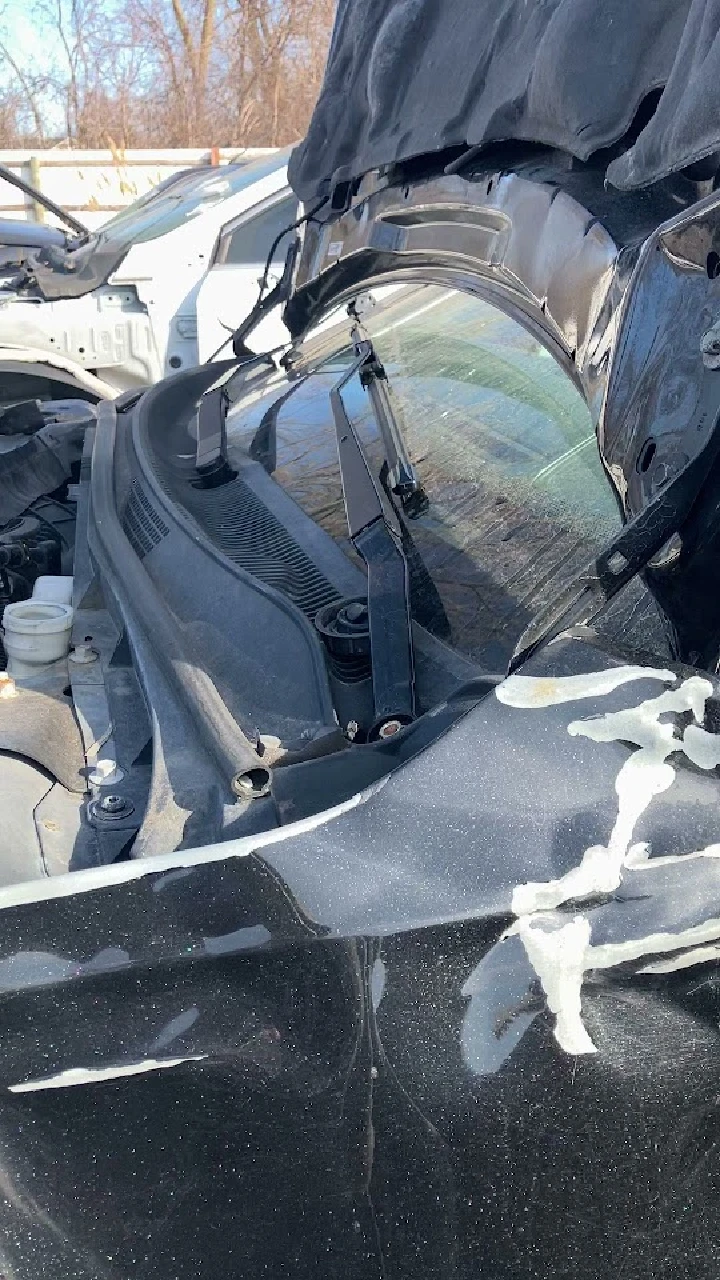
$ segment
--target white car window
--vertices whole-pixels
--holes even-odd
[[[298,202],[294,195],[290,194],[259,214],[242,222],[223,236],[219,249],[217,262],[223,265],[253,265],[264,263],[271,243],[296,221],[298,216]],[[277,244],[273,257],[273,262],[282,264],[293,233],[289,231]]]

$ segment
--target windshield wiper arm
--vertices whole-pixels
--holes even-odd
[[[48,197],[36,188],[29,184],[5,166],[0,165],[0,177],[23,192],[63,222],[77,234],[85,239],[89,237],[90,233],[87,227],[64,210]]]
[[[361,383],[368,393],[376,420],[383,440],[388,468],[389,488],[400,500],[403,509],[411,519],[427,508],[428,500],[409,457],[397,419],[398,414],[384,367],[378,358],[371,342],[365,338],[358,325],[350,332],[357,358],[364,354],[359,369]]]
[[[375,719],[370,737],[389,737],[403,725],[412,722],[416,714],[414,664],[408,566],[397,521],[383,500],[382,491],[373,477],[365,453],[345,408],[341,392],[352,377],[361,371],[372,355],[371,343],[361,342],[356,345],[356,360],[329,393],[336,431],[338,454],[348,529],[351,541],[366,564],[371,665]]]

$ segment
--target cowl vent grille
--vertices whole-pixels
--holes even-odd
[[[142,559],[169,534],[169,529],[137,482],[133,481],[123,517],[123,528],[137,556]]]
[[[309,619],[313,619],[320,608],[340,598],[339,594],[298,545],[288,531],[241,477],[217,489],[187,489],[183,494],[183,502],[205,533],[232,562],[290,599]]]

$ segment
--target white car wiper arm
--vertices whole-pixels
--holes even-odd
[[[38,189],[27,183],[7,167],[0,165],[0,177],[5,179],[10,184],[16,187],[33,200],[40,204],[82,238],[87,239],[90,233],[87,227],[68,213]]]

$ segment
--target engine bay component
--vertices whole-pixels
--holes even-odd
[[[32,593],[32,598],[46,602],[70,605],[72,601],[73,578],[69,576],[55,575],[41,575],[36,579]]]
[[[10,521],[0,533],[0,617],[5,606],[29,599],[40,576],[54,577],[60,571],[62,548],[61,537],[50,523],[29,512],[20,517]]]
[[[4,525],[22,514],[35,500],[56,490],[71,477],[74,467],[79,464],[87,428],[95,423],[95,409],[87,401],[52,401],[43,410],[44,423],[31,438],[7,452],[0,453],[0,523]]]
[[[9,405],[0,411],[0,436],[30,435],[45,425],[46,420],[42,410],[40,401],[36,399],[30,399]]]
[[[13,678],[31,677],[68,655],[73,618],[73,611],[71,605],[35,599],[7,604],[3,614],[3,634],[9,673]]]

